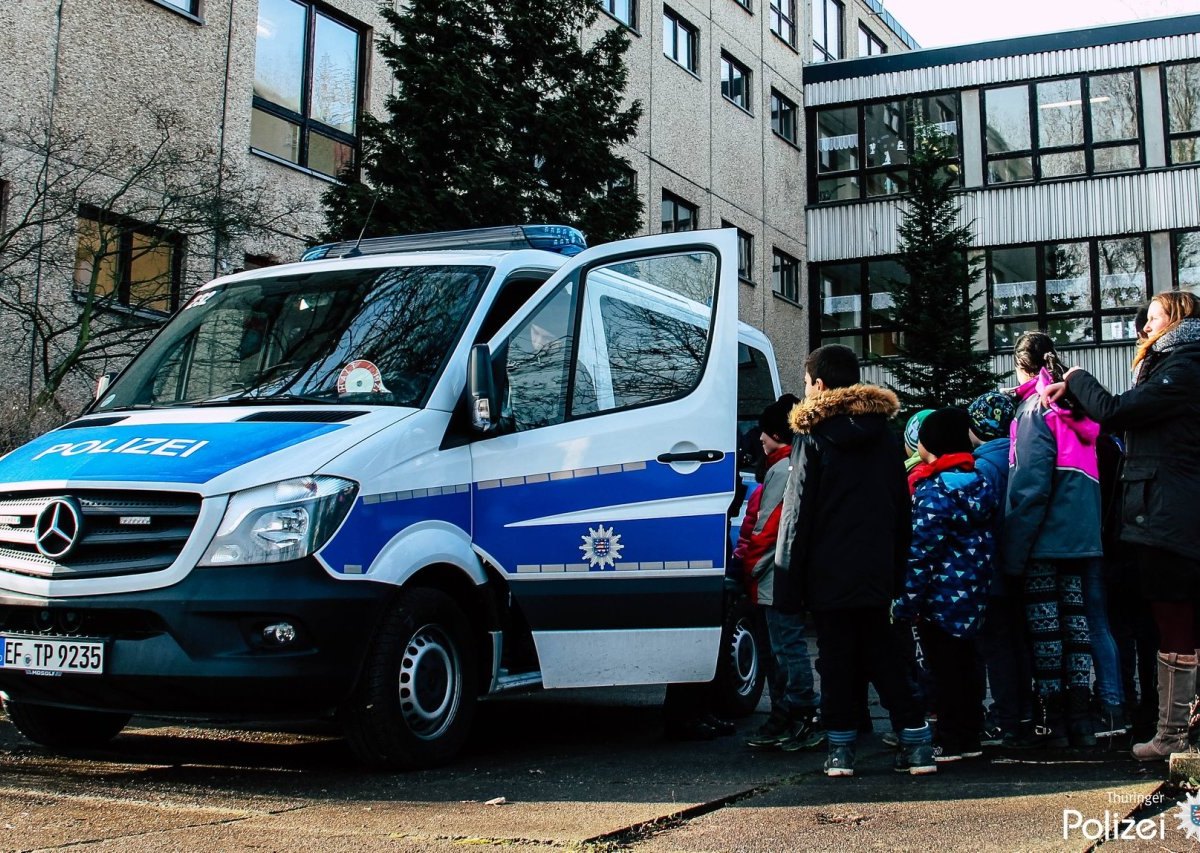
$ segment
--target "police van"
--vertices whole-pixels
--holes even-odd
[[[632,239],[587,249],[579,232],[559,226],[525,226],[332,244],[309,251],[302,262],[223,277],[201,287],[81,417],[0,458],[0,690],[11,723],[35,742],[64,748],[105,742],[140,711],[171,715],[337,715],[355,754],[368,764],[401,768],[431,766],[454,755],[466,737],[478,697],[515,689],[709,682],[719,707],[730,713],[752,711],[763,687],[762,633],[753,613],[726,590],[725,569],[738,469],[737,437],[778,393],[779,381],[768,339],[738,321],[735,231],[703,231]]]

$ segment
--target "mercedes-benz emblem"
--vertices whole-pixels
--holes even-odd
[[[38,514],[35,521],[36,548],[43,555],[57,562],[69,555],[81,537],[82,529],[82,517],[78,504],[70,498],[54,498]]]

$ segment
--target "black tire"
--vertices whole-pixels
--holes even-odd
[[[726,719],[739,719],[751,715],[757,707],[765,687],[769,646],[763,614],[745,595],[738,595],[728,606],[722,632],[722,645],[715,678],[710,686],[710,703],[715,714]]]
[[[478,686],[476,656],[466,617],[450,596],[433,589],[415,588],[402,591],[374,637],[359,683],[340,715],[345,735],[356,757],[367,766],[391,769],[419,769],[442,765],[456,756],[468,736],[475,709]]]
[[[31,741],[51,748],[77,748],[100,746],[110,741],[120,733],[130,720],[131,715],[118,713],[64,708],[26,703],[18,700],[4,699],[3,706],[9,720],[21,734]]]

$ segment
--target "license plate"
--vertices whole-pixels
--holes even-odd
[[[24,670],[32,674],[99,674],[103,672],[104,660],[104,642],[37,637],[0,635],[0,668]]]

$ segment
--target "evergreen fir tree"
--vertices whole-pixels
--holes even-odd
[[[980,260],[967,254],[972,242],[971,228],[957,224],[959,209],[952,189],[957,185],[953,138],[931,124],[918,124],[908,165],[910,197],[899,231],[899,261],[909,280],[893,282],[896,319],[903,331],[898,349],[900,356],[893,370],[894,388],[905,411],[966,404],[979,395],[996,387],[999,377],[990,368],[988,354],[974,350],[973,336],[985,309],[979,302],[979,295],[970,297],[970,286],[980,272]]]
[[[627,163],[613,149],[633,137],[641,114],[641,103],[623,104],[627,73],[623,57],[630,40],[623,29],[615,26],[585,47],[580,36],[598,17],[596,0],[411,0],[402,8],[381,10],[393,33],[378,41],[378,50],[395,76],[394,91],[386,101],[386,117],[362,117],[361,182],[349,175],[326,193],[326,240],[355,239],[365,224],[367,236],[525,223],[563,223],[583,229],[592,245],[630,235],[638,229],[642,207]]]

